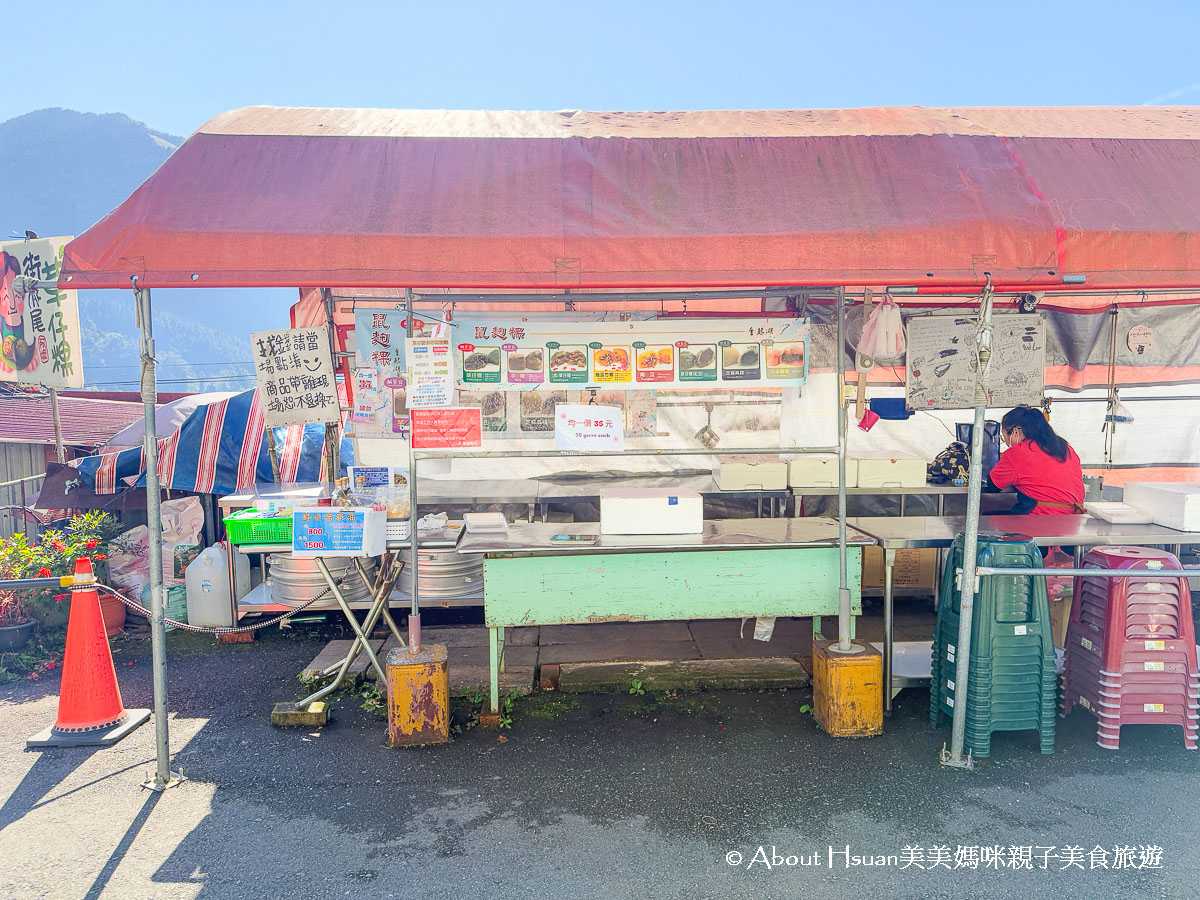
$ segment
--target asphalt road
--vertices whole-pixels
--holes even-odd
[[[925,897],[1200,897],[1200,781],[1194,775],[1198,756],[1184,751],[1178,729],[1127,728],[1119,753],[1096,746],[1093,720],[1083,711],[1061,721],[1057,753],[1041,757],[1034,734],[997,735],[992,757],[971,774],[941,770],[935,758],[948,733],[927,726],[925,691],[907,691],[882,738],[831,740],[802,711],[804,692],[724,693],[664,697],[547,695],[518,705],[511,731],[467,730],[447,746],[396,751],[385,748],[383,721],[347,698],[336,701],[336,720],[321,731],[273,729],[267,721],[272,702],[300,696],[296,674],[320,647],[316,636],[275,634],[252,645],[214,646],[190,636],[170,636],[171,749],[188,782],[159,796],[138,788],[153,765],[153,728],[149,724],[112,749],[26,752],[23,740],[54,720],[57,683],[47,678],[0,687],[0,894],[6,897],[235,898],[294,897]],[[151,706],[148,641],[117,641],[118,673],[127,707]],[[961,848],[1002,847],[1005,869],[984,865],[948,868],[936,862]],[[1135,868],[1114,869],[1113,847],[1162,847],[1162,852],[1131,855]],[[844,866],[846,846],[853,857],[894,856],[882,866]],[[1030,847],[1031,868],[1012,868],[1013,848]],[[1108,868],[1093,868],[1090,853],[1106,847]]]

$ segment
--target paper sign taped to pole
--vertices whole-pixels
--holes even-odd
[[[251,333],[251,342],[259,390],[264,410],[265,424],[269,427],[315,423],[334,423],[339,421],[340,410],[328,337],[322,329],[306,328]]]

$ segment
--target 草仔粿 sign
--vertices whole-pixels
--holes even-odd
[[[63,249],[71,237],[54,237],[0,243],[0,335],[2,342],[0,353],[0,381],[42,385],[54,388],[80,388],[84,385],[77,293],[52,287],[38,287],[37,282],[55,282],[58,277]]]
[[[330,423],[338,421],[340,412],[329,341],[322,329],[308,328],[251,333],[251,345],[266,426],[270,427],[312,423]]]

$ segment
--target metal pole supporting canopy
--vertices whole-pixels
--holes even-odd
[[[983,471],[983,435],[987,401],[986,375],[991,355],[992,321],[992,295],[991,278],[988,274],[980,306],[976,336],[976,373],[974,420],[971,445],[960,596],[961,600],[955,678],[955,695],[960,698],[967,698],[974,597],[976,593],[977,572],[976,568]],[[944,747],[939,758],[944,765],[955,768],[974,768],[970,756],[964,759],[962,754],[965,736],[966,701],[954,705],[952,721],[952,736],[949,753]]]
[[[154,776],[143,783],[143,787],[160,792],[181,782],[183,777],[170,770],[166,683],[165,600],[163,589],[162,530],[160,507],[160,486],[158,476],[158,445],[155,420],[157,395],[150,290],[137,288],[137,276],[132,276],[136,304],[137,320],[140,332],[141,370],[141,395],[144,407],[145,434],[144,441],[149,567],[149,578],[154,699],[153,704],[156,738],[156,768]]]

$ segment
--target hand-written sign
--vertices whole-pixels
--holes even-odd
[[[337,422],[339,418],[339,405],[328,338],[322,330],[313,328],[251,333],[251,342],[259,389],[268,427],[297,424]]]
[[[412,449],[464,448],[481,446],[482,432],[482,410],[476,407],[455,407],[444,409],[414,409],[410,411],[412,426]]]
[[[3,345],[0,355],[0,380],[59,388],[78,388],[83,386],[80,325],[76,292],[45,286],[58,278],[63,250],[70,237],[58,237],[0,243],[0,335]]]
[[[562,404],[555,407],[555,445],[557,450],[572,452],[621,452],[624,448],[624,434],[622,410],[618,407],[594,405]]]

